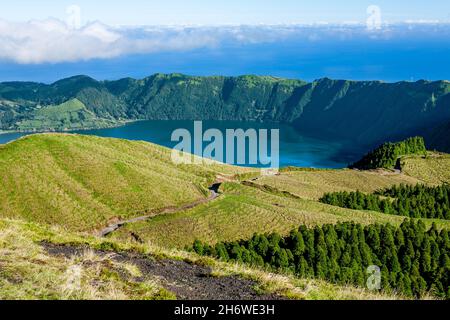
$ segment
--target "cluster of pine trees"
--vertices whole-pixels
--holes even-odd
[[[424,140],[422,137],[412,137],[400,142],[392,143],[385,143],[370,152],[357,162],[349,166],[349,168],[354,168],[363,170],[367,170],[381,168],[385,168],[392,169],[396,164],[397,160],[400,156],[414,154],[426,154],[426,148]]]
[[[388,189],[378,191],[374,194],[365,194],[359,191],[353,192],[337,192],[325,194],[320,200],[321,202],[332,205],[353,209],[378,211],[383,213],[399,215],[416,218],[433,218],[450,220],[450,185],[446,184],[435,187],[430,187],[419,184],[415,186],[406,185],[402,184]]]
[[[309,228],[302,226],[297,230],[293,230],[286,238],[275,233],[268,235],[256,234],[249,240],[234,242],[219,242],[214,247],[196,240],[192,248],[199,254],[213,256],[226,261],[236,261],[277,271],[291,272],[301,277],[311,277],[323,279],[338,284],[354,284],[365,288],[369,275],[366,268],[375,264],[381,271],[381,289],[387,292],[399,292],[410,297],[420,297],[429,292],[437,297],[450,299],[450,236],[448,230],[438,231],[435,224],[428,231],[422,221],[405,220],[399,227],[377,224],[365,226],[348,222]]]

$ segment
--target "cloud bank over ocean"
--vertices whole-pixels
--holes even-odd
[[[345,24],[335,25],[325,24],[303,25],[261,25],[195,26],[150,26],[128,27],[112,27],[99,22],[92,22],[82,26],[74,27],[60,20],[53,19],[35,20],[27,22],[10,22],[0,19],[0,60],[23,64],[63,63],[68,62],[86,61],[94,59],[108,59],[138,54],[148,54],[192,51],[198,49],[209,49],[234,46],[291,42],[309,44],[333,42],[352,43],[362,40],[376,42],[423,38],[429,41],[442,41],[450,43],[450,25],[428,22],[413,22],[391,25],[383,25],[379,30],[368,30],[365,24]]]

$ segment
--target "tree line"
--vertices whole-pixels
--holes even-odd
[[[403,141],[392,143],[388,142],[383,144],[377,148],[365,155],[362,159],[355,163],[350,165],[349,168],[354,168],[362,170],[366,170],[382,168],[392,169],[396,164],[399,157],[401,156],[413,154],[426,154],[425,140],[421,137],[412,137]]]
[[[378,191],[373,194],[366,194],[358,191],[354,192],[339,192],[327,193],[318,201],[332,205],[351,209],[364,210],[369,210],[415,218],[433,218],[450,220],[450,184],[445,184],[434,187],[430,187],[419,184],[414,186],[402,184],[401,185]]]
[[[220,242],[212,246],[197,240],[193,243],[193,250],[199,254],[212,256],[225,261],[235,261],[265,268],[272,271],[290,272],[300,277],[320,278],[336,284],[352,284],[365,288],[368,278],[367,267],[374,265],[380,268],[381,291],[390,292],[397,292],[410,297],[421,297],[428,292],[436,297],[450,299],[450,244],[449,231],[445,229],[439,231],[434,223],[428,231],[423,222],[407,219],[399,226],[375,224],[366,226],[349,222],[325,225],[308,228],[303,225],[296,230],[292,230],[288,236],[283,237],[276,233],[268,234],[255,234],[251,239],[231,242]]]

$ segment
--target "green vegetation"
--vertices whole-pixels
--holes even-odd
[[[366,171],[345,169],[343,170],[319,170],[315,169],[289,168],[281,170],[281,175],[277,176],[264,176],[259,178],[255,183],[262,185],[267,185],[282,191],[286,191],[290,193],[305,199],[318,200],[326,193],[346,191],[358,191],[366,193],[373,193],[381,189],[389,188],[394,185],[406,184],[411,185],[424,184],[432,186],[436,186],[445,183],[450,183],[450,155],[446,154],[431,152],[427,152],[426,156],[413,155],[401,157],[399,161],[401,162],[401,172],[381,169]]]
[[[383,188],[387,188],[393,185],[404,184],[409,184],[414,185],[423,181],[413,174],[409,175],[382,170],[374,171],[364,171],[344,169],[342,170],[308,170],[302,171],[296,170],[282,171],[281,175],[277,176],[261,176],[255,183],[262,185],[267,185],[293,194],[305,199],[316,200],[320,199],[325,193],[341,191],[354,191],[359,190],[363,192],[370,193]],[[420,159],[418,163],[426,163],[429,159]],[[435,181],[439,181],[434,176],[429,179],[430,182]],[[450,162],[447,166],[450,167]]]
[[[444,183],[450,183],[450,154],[434,153],[428,152],[427,157],[411,156],[401,158],[401,166],[403,174],[410,176],[415,177],[424,183],[436,185]]]
[[[128,78],[115,81],[97,81],[83,75],[61,80],[49,85],[36,83],[9,82],[0,84],[0,130],[60,130],[87,127],[109,126],[125,120],[153,119],[158,120],[240,120],[273,121],[292,124],[310,135],[331,139],[351,140],[354,145],[364,146],[372,145],[390,138],[423,135],[430,143],[429,147],[444,151],[450,151],[447,128],[450,118],[447,100],[450,89],[450,83],[445,81],[430,82],[426,81],[391,83],[384,83],[377,81],[354,81],[322,79],[313,82],[256,76],[224,77],[195,77],[178,74],[156,74],[140,80]],[[54,114],[55,107],[67,102],[72,103],[73,99],[80,101],[87,109],[64,113],[62,119],[57,115],[50,120],[38,110],[50,108],[49,113]]]
[[[260,293],[274,293],[294,299],[397,299],[402,297],[394,294],[375,293],[349,286],[338,286],[321,280],[301,279],[286,275],[278,275],[244,265],[227,263],[183,251],[168,250],[148,244],[140,244],[101,239],[90,236],[69,233],[61,228],[45,226],[20,220],[0,219],[0,300],[9,299],[139,299],[175,299],[174,294],[165,288],[158,277],[150,273],[143,273],[137,265],[131,262],[119,261],[113,258],[116,253],[122,254],[129,253],[152,259],[171,259],[199,265],[206,265],[212,268],[213,276],[218,277],[235,275],[256,281]],[[49,254],[43,247],[42,243],[72,247],[81,245],[84,249],[81,254],[71,257]],[[74,269],[80,274],[79,285],[74,286]],[[97,249],[106,250],[102,255]]]
[[[345,192],[327,193],[319,200],[324,203],[345,208],[361,210],[369,210],[398,215],[416,218],[430,218],[445,219],[450,220],[450,186],[446,184],[441,186],[433,187],[428,187],[420,184],[415,186],[403,185],[397,186],[387,189],[378,191],[374,194],[365,194],[359,191],[353,192]]]
[[[394,207],[400,215],[407,215],[415,217],[435,218],[444,219],[450,219],[450,184],[445,184],[437,187],[429,187],[422,185],[410,186],[402,185],[379,191],[376,193],[387,197],[395,198]]]
[[[218,174],[231,175],[247,171],[246,169],[216,164],[204,166],[200,165],[176,165],[171,161],[170,150],[149,143],[78,135],[54,134],[39,134],[25,137],[16,141],[0,147],[0,178],[2,185],[0,192],[0,217],[21,218],[36,222],[60,225],[72,230],[92,232],[114,221],[146,214],[156,214],[164,208],[180,206],[201,199],[205,199],[209,194],[207,189]]]
[[[79,299],[166,299],[175,297],[152,277],[146,278],[135,264],[114,260],[113,253],[122,252],[181,260],[212,267],[214,276],[237,275],[257,281],[259,290],[302,299],[377,299],[413,297],[427,298],[429,290],[436,298],[448,295],[447,242],[450,220],[438,219],[448,211],[448,186],[440,186],[445,175],[437,176],[438,171],[448,167],[446,156],[428,152],[426,157],[414,155],[400,158],[409,174],[383,170],[364,171],[352,170],[310,170],[286,169],[277,176],[259,176],[254,170],[215,163],[210,165],[174,165],[169,149],[144,142],[66,134],[37,134],[0,146],[0,284],[0,298]],[[360,189],[367,193],[386,190],[373,196],[388,201],[394,209],[396,198],[409,203],[409,207],[420,206],[417,217],[431,217],[420,221],[372,210],[342,208],[317,201],[327,192],[356,191]],[[320,233],[334,232],[339,236],[322,248],[327,258],[325,269],[315,240],[314,249],[319,255],[298,255],[307,261],[300,270],[291,246],[289,231],[299,226],[316,239],[322,239]],[[254,233],[261,234],[277,233],[279,252],[276,260],[261,255],[250,268],[244,249]],[[239,243],[242,259],[235,264],[179,250],[196,241],[197,252],[204,251],[204,242],[215,248],[222,243]],[[380,265],[384,280],[383,287],[387,292],[370,293],[354,286],[362,286],[361,274],[368,263]],[[70,259],[50,254],[43,249],[43,243],[86,246],[86,252]],[[67,280],[67,267],[82,265],[84,275],[81,291],[67,291],[64,286]],[[94,237],[100,229],[112,223],[144,215],[152,218],[123,226],[105,239]],[[206,202],[209,192],[207,188],[214,182],[221,182],[219,197]],[[358,231],[358,237],[364,235],[366,241],[357,242],[357,249],[352,247],[352,234]],[[368,240],[375,231],[381,239],[379,250]],[[294,257],[286,266],[283,251],[290,257],[288,248]],[[351,249],[351,258],[349,263],[346,252]],[[397,296],[393,289],[399,289],[403,295]],[[267,271],[283,271],[276,276]],[[338,258],[338,269],[334,261],[335,253]],[[195,202],[199,205],[181,208]],[[402,245],[399,229],[405,239]],[[430,168],[423,172],[415,168]]]
[[[173,299],[173,295],[151,279],[142,280],[142,275],[137,267],[125,262],[113,261],[109,255],[100,255],[93,250],[95,245],[100,248],[101,244],[85,238],[84,243],[80,241],[81,237],[72,236],[65,233],[61,230],[49,229],[34,224],[21,221],[0,219],[0,300],[11,299],[42,299],[46,300],[65,299],[89,300],[134,299]],[[78,241],[85,246],[85,250],[79,255],[71,258],[51,255],[39,244],[43,241],[48,241],[51,239],[61,241]],[[86,246],[86,242],[91,242],[92,248]]]
[[[354,210],[327,205],[316,201],[295,198],[277,193],[272,193],[262,189],[231,182],[223,184],[221,189],[222,195],[213,201],[188,210],[181,211],[173,214],[160,215],[145,221],[130,224],[113,233],[112,237],[118,239],[132,239],[131,234],[137,234],[140,239],[164,246],[182,248],[190,246],[195,239],[210,243],[225,241],[232,241],[244,238],[249,238],[255,233],[276,232],[285,235],[293,228],[301,224],[312,226],[349,221],[353,221],[364,225],[376,223],[389,223],[393,225],[400,225],[405,218],[401,216],[391,215],[373,211]],[[434,221],[439,228],[450,228],[450,221],[437,219],[429,220],[424,220],[428,228]]]
[[[360,160],[349,167],[364,170],[376,169],[380,168],[391,169],[397,164],[398,159],[402,156],[414,154],[426,154],[427,151],[425,145],[424,139],[421,137],[412,137],[400,142],[392,143],[385,143],[367,154]]]
[[[39,106],[30,114],[29,119],[26,119],[18,121],[15,128],[16,130],[29,132],[32,131],[61,131],[92,128],[114,126],[123,123],[113,119],[106,119],[98,118],[93,112],[88,110],[84,104],[75,98],[59,105],[52,105],[43,107]]]
[[[217,243],[214,247],[196,240],[192,248],[199,254],[210,255],[225,261],[236,261],[275,270],[294,273],[301,277],[315,277],[337,283],[351,283],[363,287],[366,283],[366,271],[369,266],[376,265],[381,269],[381,288],[386,291],[398,291],[408,296],[422,297],[429,292],[437,297],[450,299],[450,259],[448,255],[450,248],[449,231],[444,229],[439,232],[434,224],[428,231],[421,221],[416,222],[409,220],[396,227],[389,225],[374,225],[364,226],[352,223],[339,223],[335,225],[325,225],[311,229],[302,226],[297,230],[291,231],[290,235],[284,238],[275,233],[268,235],[255,234],[250,240]]]

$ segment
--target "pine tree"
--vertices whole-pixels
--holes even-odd
[[[377,224],[364,227],[354,223],[338,223],[334,225],[324,225],[309,229],[304,226],[292,231],[286,238],[276,234],[267,235],[255,235],[248,241],[217,243],[214,248],[197,240],[193,244],[194,251],[200,254],[215,256],[225,261],[229,259],[284,272],[291,272],[301,277],[315,277],[342,284],[364,285],[365,274],[367,266],[373,264],[381,266],[382,285],[384,290],[396,290],[406,295],[418,297],[429,291],[437,297],[446,297],[449,292],[450,274],[450,260],[448,254],[450,246],[449,233],[445,228],[439,232],[435,224],[428,231],[423,222],[407,219],[398,227]],[[423,194],[425,186],[399,188],[393,192],[402,192],[406,194]]]
[[[238,262],[242,262],[242,253],[241,246],[236,242],[235,241],[232,245],[231,251],[229,255],[231,259],[232,259]]]
[[[224,244],[223,243],[220,243],[216,244],[216,253],[218,258],[224,261],[228,261],[229,259],[228,253]]]
[[[293,232],[295,233],[291,233],[292,243],[293,250],[293,254],[296,256],[302,256],[305,251],[305,245],[302,234],[299,232]]]
[[[200,255],[203,255],[204,253],[204,247],[200,240],[195,240],[194,243],[193,248],[196,253]]]

